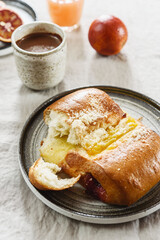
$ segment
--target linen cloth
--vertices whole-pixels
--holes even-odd
[[[63,82],[54,88],[44,91],[33,91],[23,86],[18,77],[13,55],[0,58],[0,93],[1,97],[0,106],[0,168],[0,239],[11,240],[20,240],[24,239],[31,240],[40,240],[44,239],[49,240],[68,240],[72,239],[81,240],[94,240],[99,239],[104,240],[111,239],[115,240],[119,239],[126,240],[151,240],[160,239],[160,210],[142,219],[127,223],[112,225],[102,225],[85,223],[70,219],[50,209],[37,199],[27,186],[24,181],[21,175],[18,164],[18,143],[21,130],[25,122],[34,109],[47,99],[52,96],[60,92],[74,88],[92,85],[109,85],[127,88],[138,91],[149,96],[157,101],[160,101],[160,26],[160,0],[129,0],[86,0],[81,21],[81,27],[77,30],[67,34],[68,49],[66,75]],[[103,57],[97,54],[91,47],[88,41],[88,30],[91,23],[95,18],[104,14],[109,14],[114,15],[123,20],[127,27],[129,36],[126,44],[121,53],[116,56],[108,57]],[[47,7],[47,2],[42,0],[25,1],[29,3],[35,8],[39,20],[50,20]]]

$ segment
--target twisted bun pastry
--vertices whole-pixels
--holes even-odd
[[[38,179],[34,173],[34,166],[31,167],[29,176],[31,181],[34,186],[40,189],[45,189],[61,190],[71,186],[78,181],[94,196],[104,202],[119,205],[130,205],[134,203],[143,196],[156,184],[160,181],[160,137],[153,131],[144,126],[141,122],[131,117],[126,113],[104,92],[95,88],[90,88],[77,91],[64,97],[50,105],[44,112],[44,120],[48,127],[48,133],[40,149],[40,153],[44,163],[56,165],[60,169],[72,177],[70,184],[65,183],[65,178],[62,186],[56,182],[53,188],[49,187],[49,182],[46,184]],[[42,165],[41,171],[44,175],[49,174],[44,170]],[[57,178],[59,182],[62,179]]]

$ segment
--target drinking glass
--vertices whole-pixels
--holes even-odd
[[[79,27],[79,23],[81,18],[83,6],[84,4],[84,0],[48,0],[48,4],[49,10],[50,15],[53,22],[64,28],[64,30],[71,31]]]

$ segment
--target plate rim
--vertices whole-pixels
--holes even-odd
[[[75,91],[87,88],[97,88],[107,92],[108,93],[114,93],[118,92],[120,94],[127,95],[134,98],[142,100],[155,108],[159,111],[160,111],[160,103],[159,103],[155,100],[139,92],[125,88],[118,87],[105,85],[94,85],[92,86],[87,86],[64,91],[53,96],[48,99],[38,106],[30,115],[26,121],[23,127],[20,135],[19,146],[19,156],[18,160],[20,169],[23,177],[26,183],[30,189],[35,195],[41,201],[50,208],[61,214],[71,218],[79,221],[97,224],[114,224],[128,222],[145,217],[156,211],[160,208],[160,202],[155,204],[153,205],[155,206],[151,206],[146,210],[144,209],[139,212],[135,213],[130,213],[129,215],[125,216],[115,217],[117,216],[111,217],[106,217],[98,215],[90,216],[89,214],[83,213],[69,209],[69,210],[61,206],[58,206],[54,203],[50,201],[39,192],[30,182],[27,174],[24,168],[23,167],[21,153],[22,155],[22,142],[27,126],[35,115],[44,108],[44,109],[51,103],[56,101],[62,97]]]

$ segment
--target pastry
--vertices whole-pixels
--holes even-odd
[[[82,90],[76,91],[60,99],[49,106],[44,112],[44,120],[48,127],[48,133],[46,138],[44,139],[40,148],[41,159],[36,161],[29,171],[29,177],[32,184],[39,189],[45,189],[61,190],[70,187],[78,181],[86,188],[88,192],[102,201],[110,204],[123,205],[130,205],[134,203],[147,193],[150,189],[160,181],[160,138],[158,134],[146,127],[139,121],[130,116],[126,113],[104,92],[95,88],[88,88]],[[39,161],[44,164],[51,164],[53,168],[58,166],[58,171],[62,171],[69,175],[72,179],[67,179],[68,183],[56,176],[56,181],[61,181],[61,184],[55,183],[53,188],[42,182],[43,178],[46,178],[47,172],[41,168],[41,181],[36,177],[39,170],[35,171],[35,165],[39,166]],[[50,169],[50,174],[57,175],[56,171]]]

